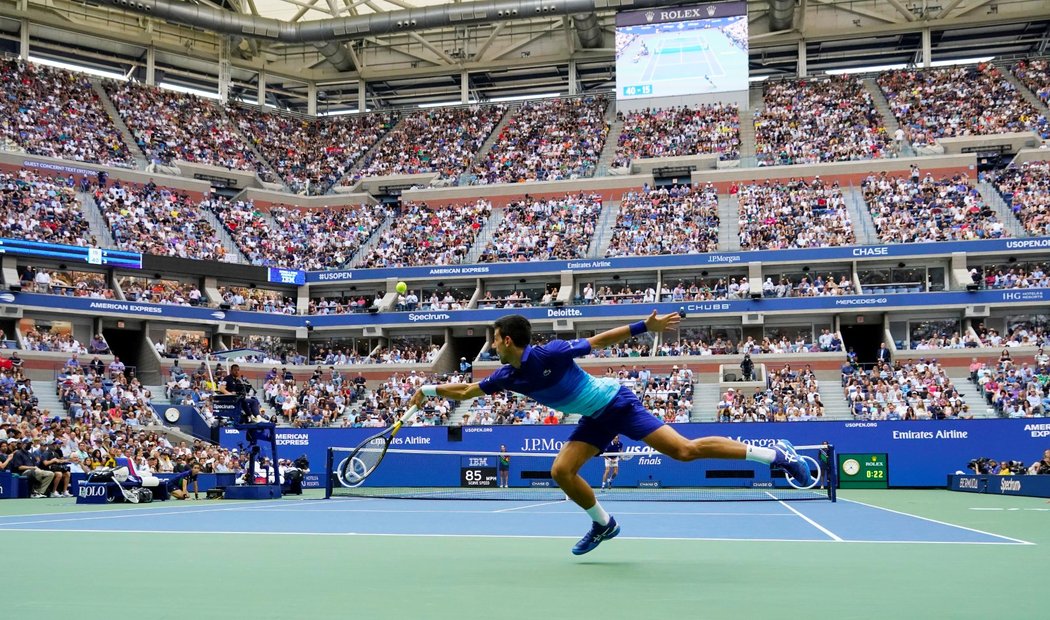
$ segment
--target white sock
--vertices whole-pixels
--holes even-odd
[[[586,509],[586,513],[596,522],[603,526],[608,525],[610,520],[610,516],[599,503],[596,502],[592,508]]]
[[[749,461],[753,461],[768,464],[772,463],[776,457],[776,451],[771,448],[759,447],[748,445],[747,448],[745,459]]]

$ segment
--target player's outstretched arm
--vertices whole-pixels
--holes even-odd
[[[431,385],[424,386],[417,390],[409,402],[409,406],[421,406],[425,401],[428,396],[437,396],[457,401],[461,401],[479,397],[484,395],[479,383],[447,383],[449,384]],[[429,393],[432,389],[434,393]]]
[[[658,316],[654,309],[647,319],[632,324],[614,328],[598,334],[588,339],[592,348],[604,348],[627,340],[633,336],[646,332],[662,332],[676,327],[680,322],[681,318],[677,312]]]

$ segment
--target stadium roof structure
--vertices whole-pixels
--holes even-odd
[[[0,0],[0,53],[63,62],[162,85],[197,89],[257,103],[261,95],[266,104],[297,112],[323,114],[369,108],[495,100],[502,98],[604,91],[614,88],[614,19],[616,11],[688,4],[662,0],[253,0]],[[1050,38],[1050,8],[1045,0],[747,0],[750,29],[750,72],[752,78],[789,77],[891,65],[923,65],[927,62],[1046,54]]]

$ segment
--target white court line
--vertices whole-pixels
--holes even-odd
[[[800,512],[793,507],[789,505],[782,500],[778,500],[773,494],[767,491],[766,494],[777,501],[781,506],[787,509],[823,533],[836,542],[844,542],[844,539],[843,539],[815,521]]]
[[[1022,508],[1014,507],[1010,508],[994,507],[972,507],[968,510],[981,511],[1035,511],[1046,512],[1050,511],[1050,508]]]
[[[937,520],[887,508],[855,500],[840,498],[842,501],[865,506],[871,508],[885,511],[926,521],[949,527],[965,530],[993,537],[1011,541],[1017,544],[1031,545],[1035,545],[1035,543],[992,533],[981,530]]]
[[[225,531],[151,530],[62,529],[22,528],[6,530],[0,527],[0,532],[75,533],[110,534],[211,535],[343,537],[439,538],[506,539],[531,539],[576,540],[577,536],[533,535],[479,534],[377,533],[339,532],[271,532]],[[652,537],[618,536],[616,540],[645,541],[667,541],[726,542],[797,543],[840,544],[839,542],[829,539],[732,538],[720,537]],[[919,541],[853,540],[842,540],[841,544],[939,545],[1017,546],[1032,543],[1013,542]]]
[[[568,501],[566,498],[561,500],[551,501],[540,503],[526,505],[492,511],[492,513],[504,513],[531,508],[559,504]]]
[[[4,515],[0,515],[0,519],[15,519],[33,517],[67,516],[76,514],[83,515],[88,515],[103,514],[110,515],[117,512],[154,513],[152,512],[169,509],[174,510],[186,510],[201,504],[193,503],[192,499],[190,504],[177,504],[170,506],[160,507],[158,504],[151,507],[147,504],[141,504],[136,508],[124,508],[108,510],[104,509],[90,510],[86,510],[82,512],[59,512]],[[270,505],[276,505],[285,500],[266,500],[266,502],[276,502]],[[212,504],[215,509],[220,509],[218,505]],[[4,525],[5,521],[0,521],[0,526]],[[184,506],[179,509],[178,506]],[[222,509],[228,509],[228,507]]]
[[[140,514],[125,514],[115,515],[109,514],[99,515],[95,512],[87,513],[93,516],[76,515],[66,518],[37,520],[17,522],[8,522],[0,523],[0,528],[17,525],[30,525],[50,523],[77,522],[141,517],[150,516],[168,516],[185,514],[251,510],[252,506],[235,506],[237,507],[213,508],[206,508],[198,510],[176,510],[172,512],[150,511],[144,511]]]

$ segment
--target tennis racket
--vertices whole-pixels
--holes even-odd
[[[355,487],[361,485],[375,470],[383,459],[393,439],[403,426],[414,418],[418,412],[418,407],[412,406],[397,420],[391,426],[368,438],[356,447],[347,458],[342,461],[337,469],[339,481],[344,487]]]

